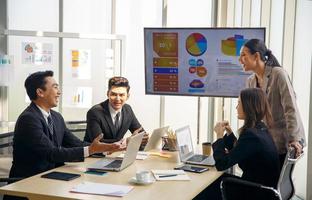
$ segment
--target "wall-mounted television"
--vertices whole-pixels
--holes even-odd
[[[265,41],[265,28],[144,28],[145,64],[145,88],[146,94],[165,95],[209,96],[220,97],[237,97],[241,89],[245,88],[245,82],[250,73],[244,72],[239,62],[240,49],[246,41],[253,38],[257,38]]]

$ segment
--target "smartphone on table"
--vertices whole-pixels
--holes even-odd
[[[187,171],[191,172],[200,173],[210,170],[208,168],[195,166],[189,165],[184,165],[182,166],[173,168],[175,169]]]

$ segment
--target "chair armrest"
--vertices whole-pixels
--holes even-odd
[[[239,199],[242,200],[247,199],[245,200],[254,199],[252,200],[259,199],[264,199],[281,200],[281,197],[279,193],[275,188],[269,187],[256,183],[244,180],[237,178],[229,177],[225,177],[222,181],[220,186],[223,199],[226,200],[235,200]]]
[[[301,153],[297,158],[291,159],[293,158],[288,158],[289,163],[296,163],[299,159],[303,157],[304,153]]]

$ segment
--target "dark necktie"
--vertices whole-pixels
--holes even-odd
[[[119,123],[120,118],[119,120],[120,116],[120,112],[118,112],[115,117],[115,122],[114,126],[115,124],[116,135],[118,130],[119,130],[119,126],[120,122]]]
[[[49,115],[47,119],[48,121],[48,126],[51,136],[53,136],[53,121],[51,115]]]

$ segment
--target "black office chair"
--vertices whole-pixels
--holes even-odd
[[[84,137],[86,129],[87,124],[86,121],[66,121],[66,125],[70,132],[71,132],[76,135],[76,136],[82,140],[84,139]]]
[[[277,189],[248,181],[243,180],[236,178],[224,178],[221,183],[220,187],[221,187],[222,196],[223,200],[234,200],[261,199],[284,200],[290,200],[294,196],[295,192],[294,183],[293,185],[292,176],[293,170],[296,162],[301,158],[303,154],[302,154],[297,158],[295,158],[295,153],[296,155],[295,149],[291,147],[288,151],[286,155],[285,159],[280,175],[277,186]]]
[[[1,140],[0,149],[0,153],[1,151],[0,158],[0,186],[2,186],[8,183],[15,182],[20,180],[23,178],[9,178],[9,171],[12,164],[12,159],[13,161],[12,154],[12,147],[13,143],[12,140],[14,133],[15,132],[7,132],[9,133],[4,133],[0,134],[0,142]]]

